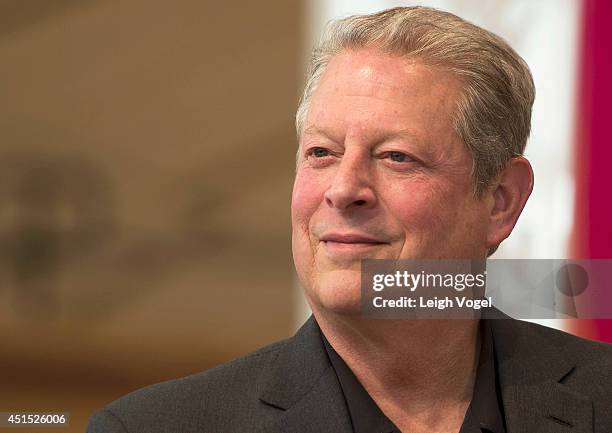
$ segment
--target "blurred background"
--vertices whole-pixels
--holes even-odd
[[[309,51],[327,20],[393,6],[421,4],[449,10],[503,36],[531,65],[537,89],[532,138],[527,153],[536,173],[536,187],[515,232],[494,257],[513,258],[612,257],[611,151],[610,29],[603,24],[612,17],[610,3],[603,0],[448,0],[416,2],[336,0],[238,2],[111,0],[0,0],[0,411],[69,411],[72,416],[69,432],[83,432],[91,413],[131,390],[152,383],[201,371],[292,334],[309,313],[295,281],[290,246],[290,201],[296,144],[293,122]],[[612,341],[610,321],[548,323],[590,338]]]

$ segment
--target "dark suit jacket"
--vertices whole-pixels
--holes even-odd
[[[132,393],[112,403],[91,418],[87,433],[170,433],[177,432],[248,433],[351,433],[351,425],[341,389],[324,348],[316,321],[311,317],[295,336],[203,373],[154,385]],[[507,319],[491,321],[505,416],[509,433],[612,433],[612,346],[581,339],[562,332],[526,322]]]

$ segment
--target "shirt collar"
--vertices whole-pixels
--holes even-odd
[[[496,365],[492,333],[487,320],[481,320],[480,324],[481,338],[481,349],[474,387],[473,397],[461,427],[460,433],[506,433],[504,417]],[[369,433],[373,432],[388,433],[400,432],[398,428],[387,418],[367,392],[344,361],[333,348],[321,332],[322,339],[330,361],[339,381],[352,422],[354,433]]]
[[[465,416],[460,433],[506,433],[505,420],[497,371],[492,331],[488,320],[481,320],[480,324],[481,338],[481,348],[474,387],[472,400]]]
[[[335,371],[341,387],[347,407],[349,412],[354,433],[370,433],[375,432],[386,433],[399,432],[399,430],[384,414],[376,404],[341,357],[336,352],[322,333],[321,334],[322,338],[331,363]]]

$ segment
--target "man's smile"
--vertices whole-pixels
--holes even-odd
[[[328,253],[336,254],[355,253],[362,253],[381,246],[389,245],[389,243],[377,238],[368,235],[357,233],[344,233],[334,232],[321,235],[320,242]]]

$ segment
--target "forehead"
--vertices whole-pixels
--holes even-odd
[[[338,132],[350,130],[371,133],[381,130],[384,134],[390,130],[412,131],[413,135],[448,134],[453,130],[452,122],[461,85],[460,81],[449,72],[441,68],[430,66],[417,59],[387,54],[378,49],[345,50],[335,55],[329,62],[312,97],[306,125]]]

